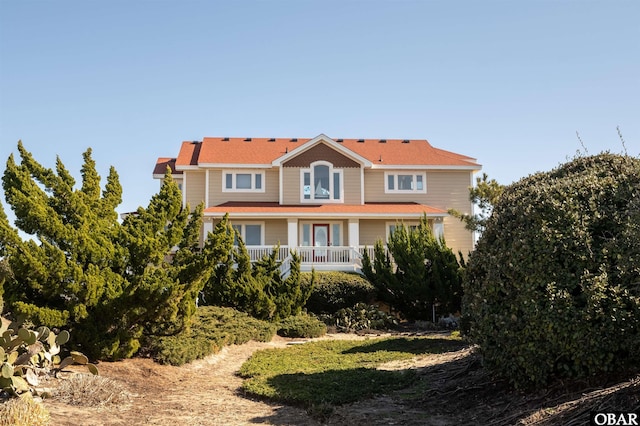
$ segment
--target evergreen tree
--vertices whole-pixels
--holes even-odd
[[[301,280],[300,269],[300,258],[295,253],[291,253],[290,273],[284,280],[280,270],[282,262],[277,260],[280,247],[275,247],[272,252],[252,264],[241,236],[237,234],[229,222],[226,214],[209,237],[205,250],[210,251],[212,261],[216,265],[204,288],[204,302],[208,304],[232,307],[260,319],[271,320],[278,320],[300,313],[311,293],[311,287],[304,287]]]
[[[381,240],[377,241],[374,248],[374,263],[372,268],[371,261],[367,255],[363,264],[365,274],[378,290],[380,299],[388,303],[412,320],[432,318],[433,306],[439,306],[440,313],[451,313],[459,310],[461,302],[461,275],[460,266],[455,256],[447,246],[443,238],[436,238],[429,228],[426,217],[422,217],[419,227],[411,228],[401,223],[397,224],[394,231],[389,237],[387,252]]]
[[[98,358],[114,358],[129,357],[139,349],[141,337],[146,334],[170,334],[183,328],[195,310],[196,295],[208,276],[210,267],[195,248],[202,215],[201,206],[190,215],[188,209],[181,209],[181,194],[168,169],[161,192],[153,197],[147,209],[140,208],[120,225],[115,209],[121,201],[122,190],[117,173],[112,166],[103,190],[89,149],[83,154],[82,181],[79,189],[74,189],[75,181],[58,157],[55,172],[38,164],[19,141],[20,164],[9,157],[3,179],[6,200],[15,213],[17,227],[33,237],[25,242],[8,222],[3,210],[0,215],[0,247],[13,273],[5,285],[7,304],[13,315],[26,315],[32,322],[53,327],[65,326],[71,329],[75,344],[88,354]],[[165,257],[173,247],[177,247],[176,262],[170,264]]]

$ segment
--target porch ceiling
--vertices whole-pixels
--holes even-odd
[[[347,217],[370,218],[418,218],[425,214],[429,217],[443,217],[449,214],[444,210],[417,203],[366,203],[362,205],[329,204],[313,205],[281,205],[276,202],[229,202],[208,208],[203,211],[206,217],[220,217],[227,213],[234,217],[265,217],[284,218],[297,217],[301,218],[308,217]]]

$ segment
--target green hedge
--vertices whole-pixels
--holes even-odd
[[[356,273],[336,272],[316,272],[316,280],[310,296],[306,304],[307,311],[317,314],[332,314],[341,309],[351,307],[358,303],[371,303],[376,297],[376,289],[366,278],[361,275]],[[302,279],[303,285],[308,285],[311,280],[311,273],[302,273]]]
[[[541,386],[556,378],[586,378],[600,373],[617,372],[640,364],[640,162],[638,158],[608,154],[578,158],[549,172],[532,175],[508,187],[496,205],[485,230],[469,260],[465,288],[465,317],[469,321],[471,337],[479,344],[487,366],[519,387]]]
[[[276,332],[276,326],[271,323],[253,318],[247,314],[231,308],[205,306],[199,307],[189,329],[175,336],[171,336],[146,339],[146,350],[157,361],[164,364],[181,365],[202,358],[219,351],[223,346],[235,344],[242,344],[251,340],[267,342],[271,340]]]
[[[292,316],[281,321],[278,326],[278,335],[285,337],[298,338],[311,338],[320,337],[326,334],[327,328],[325,324],[315,317],[305,314]]]

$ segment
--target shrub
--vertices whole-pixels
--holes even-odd
[[[376,289],[366,278],[361,275],[355,273],[337,272],[319,272],[315,271],[316,277],[311,294],[306,304],[307,311],[318,314],[325,313],[331,314],[336,312],[341,309],[351,307],[358,303],[370,303],[376,298]],[[303,284],[305,287],[310,285],[312,278],[312,273],[302,273]]]
[[[97,407],[109,405],[114,405],[121,406],[131,401],[131,394],[121,383],[112,379],[100,376],[85,374],[75,374],[62,382],[53,392],[53,396],[57,400],[69,405]]]
[[[159,337],[154,343],[148,343],[149,350],[153,353],[153,358],[158,362],[162,364],[168,364],[178,366],[186,364],[196,360],[204,358],[219,351],[222,347],[216,345],[215,342],[207,338],[190,336],[189,333],[182,333],[176,336]]]
[[[378,290],[381,300],[388,303],[395,309],[401,312],[404,317],[410,320],[431,319],[435,308],[442,315],[459,311],[461,307],[463,270],[452,250],[447,246],[443,237],[435,237],[424,214],[417,227],[410,227],[398,222],[389,237],[386,251],[381,239],[377,240],[374,247],[374,259],[370,259],[366,250],[363,256],[363,272]]]
[[[322,336],[326,334],[327,328],[324,323],[315,317],[304,314],[293,316],[287,318],[279,323],[278,335],[285,337],[300,338],[313,338]]]
[[[379,310],[377,306],[360,303],[352,307],[341,309],[333,315],[326,315],[322,316],[326,324],[331,326],[335,326],[338,331],[345,332],[355,331],[367,329],[384,330],[392,328],[398,325],[397,318],[384,312]]]
[[[470,325],[470,336],[479,344],[487,366],[519,387],[542,385],[555,378],[570,377],[581,378],[640,365],[640,207],[640,159],[606,153],[595,156],[578,158],[549,172],[532,175],[508,187],[498,202],[483,234],[470,258],[465,289],[465,314]]]
[[[45,426],[50,424],[50,417],[49,413],[41,403],[37,402],[27,393],[24,397],[16,398],[0,404],[0,426]]]
[[[231,308],[205,306],[198,309],[189,329],[177,335],[155,339],[147,339],[145,350],[157,361],[163,364],[180,365],[202,358],[217,352],[225,345],[242,344],[251,340],[260,341],[270,341],[276,333],[276,326],[268,322],[253,318],[247,314]]]

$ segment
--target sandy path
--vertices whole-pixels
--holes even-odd
[[[101,408],[72,406],[51,400],[44,402],[51,415],[52,424],[60,425],[228,425],[265,424],[290,425],[319,425],[301,409],[249,399],[239,394],[242,380],[235,374],[255,350],[286,346],[288,341],[276,336],[271,343],[251,342],[243,345],[226,347],[217,354],[181,367],[159,365],[148,359],[134,359],[113,363],[100,363],[99,368],[102,376],[122,382],[133,395],[131,403],[126,406]]]

